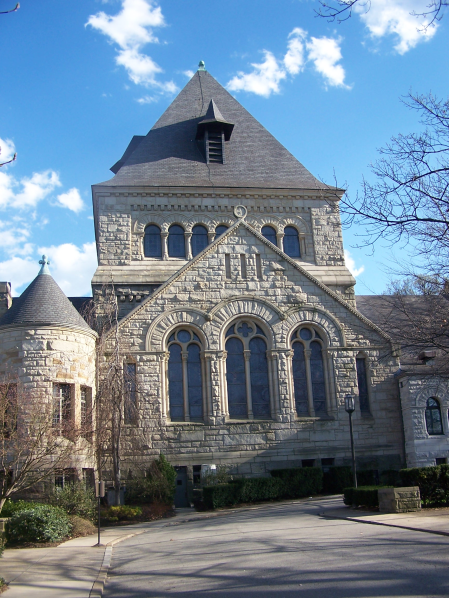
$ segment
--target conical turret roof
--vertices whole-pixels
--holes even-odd
[[[20,326],[46,326],[50,325],[74,327],[92,330],[77,311],[50,274],[47,257],[42,255],[42,259],[39,263],[43,265],[39,273],[18,299],[14,300],[12,307],[0,318],[0,328]]]
[[[145,137],[134,137],[123,156],[112,169],[116,174],[112,179],[100,185],[109,187],[142,186],[260,187],[270,188],[324,189],[328,187],[319,181],[232,96],[206,70],[198,70]],[[207,164],[196,139],[199,122],[209,119],[211,115],[230,125],[234,125],[230,139],[225,142],[225,164]]]

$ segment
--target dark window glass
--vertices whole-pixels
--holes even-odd
[[[154,225],[150,225],[145,228],[144,243],[144,255],[147,257],[152,257],[161,258],[162,256],[161,232],[158,226]]]
[[[312,334],[311,330],[307,328],[304,328],[300,330],[299,334],[300,338],[306,341],[311,339],[312,338]]]
[[[319,342],[314,341],[310,343],[311,354],[310,363],[314,409],[316,413],[326,413],[326,408],[325,381],[324,376],[324,366],[321,346]]]
[[[198,254],[207,247],[208,243],[208,235],[207,230],[204,226],[200,225],[193,226],[192,233],[191,242],[192,256],[196,256]]]
[[[191,340],[191,335],[189,331],[185,330],[181,330],[177,332],[177,337],[180,342],[185,343]]]
[[[53,384],[53,398],[54,402],[53,419],[53,425],[56,426],[63,422],[67,422],[71,420],[71,386],[68,384]]]
[[[263,236],[269,241],[275,245],[277,245],[277,241],[276,232],[274,228],[270,226],[263,226],[261,230]]]
[[[268,369],[268,365],[266,353],[267,349],[266,344],[264,340],[256,337],[249,342],[250,356],[251,393],[253,413],[254,417],[271,417]]]
[[[226,360],[228,400],[229,414],[231,418],[247,418],[247,413],[246,379],[245,372],[245,364],[243,352],[243,344],[238,338],[230,338],[226,343],[227,356]]]
[[[177,344],[174,344],[169,347],[168,374],[169,390],[170,418],[175,421],[179,421],[184,419],[183,381],[183,372],[181,354],[181,346]]]
[[[298,415],[308,415],[308,396],[304,346],[299,342],[295,342],[293,345],[293,358],[292,363],[294,386],[295,400],[296,410]]]
[[[184,230],[181,226],[177,225],[173,225],[169,228],[168,241],[168,253],[170,257],[185,258],[185,243]]]
[[[439,435],[443,434],[441,415],[439,403],[435,398],[429,398],[427,402],[425,414],[426,423],[427,431],[429,435]]]
[[[137,420],[137,404],[136,381],[136,364],[132,363],[130,364],[126,364],[124,373],[125,377],[125,392],[124,421],[125,424],[136,424]]]
[[[283,240],[284,252],[291,257],[300,257],[300,246],[298,232],[295,228],[291,226],[287,226],[284,230],[284,236]]]
[[[220,236],[225,233],[228,228],[228,226],[224,225],[220,225],[216,227],[215,232],[215,240]]]
[[[368,386],[367,373],[366,362],[365,358],[361,357],[362,358],[356,358],[356,364],[359,398],[360,409],[362,413],[370,413],[368,391]]]
[[[202,379],[200,353],[200,347],[195,344],[190,344],[187,349],[188,355],[187,367],[188,375],[188,389],[189,409],[190,419],[203,419],[203,404]]]

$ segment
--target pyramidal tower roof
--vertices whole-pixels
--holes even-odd
[[[100,185],[113,187],[132,186],[162,186],[241,187],[316,189],[329,188],[319,181],[232,96],[206,70],[199,69],[163,114],[146,136],[134,136],[122,158],[111,169],[115,174],[114,178]],[[225,134],[225,160],[223,164],[207,164],[197,141],[198,126],[210,119],[223,123],[230,134]]]
[[[12,307],[0,318],[0,327],[29,326],[45,326],[50,325],[76,327],[91,330],[50,274],[48,266],[49,262],[46,256],[42,256],[40,272],[18,299],[14,300]]]

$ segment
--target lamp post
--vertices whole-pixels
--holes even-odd
[[[105,482],[103,481],[97,481],[96,480],[95,485],[96,496],[98,500],[98,542],[96,546],[102,546],[100,540],[100,499],[104,497],[105,495]]]
[[[355,398],[351,395],[345,395],[345,409],[349,416],[351,447],[352,461],[353,479],[354,487],[357,488],[357,483],[356,464],[355,457],[354,442],[352,420],[352,415],[355,410]]]

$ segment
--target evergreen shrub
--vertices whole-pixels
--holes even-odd
[[[15,544],[27,542],[56,542],[61,540],[71,532],[71,524],[67,515],[62,509],[48,505],[37,505],[29,509],[18,511],[12,515],[6,524],[6,528],[5,532],[8,543]]]
[[[1,517],[10,517],[17,512],[24,510],[31,509],[37,506],[42,505],[42,503],[32,502],[21,500],[12,501],[11,499],[7,499],[4,504],[0,514]]]
[[[142,514],[142,509],[137,506],[133,507],[126,505],[119,506],[110,506],[107,511],[107,518],[111,521],[131,520],[140,517]]]
[[[349,506],[353,506],[378,507],[378,489],[385,486],[361,486],[356,488],[352,487],[346,488],[344,490],[344,503]]]
[[[298,498],[313,495],[321,492],[323,487],[323,472],[321,468],[317,467],[305,467],[301,468],[291,468],[272,470],[270,473],[273,478],[281,479],[284,483],[283,495],[282,498]]]
[[[87,488],[83,482],[73,482],[65,484],[63,488],[56,488],[47,496],[47,501],[50,505],[61,508],[69,515],[74,515],[91,521],[95,520],[96,516],[97,499],[95,498],[95,494],[93,488]]]
[[[441,465],[437,466],[403,469],[400,471],[401,485],[406,487],[415,486],[419,486],[422,503],[423,507],[432,507],[449,506],[449,465]]]
[[[327,471],[323,472],[323,492],[326,494],[342,494],[345,488],[350,487],[353,482],[352,471],[351,467],[347,466],[333,466]]]
[[[148,470],[142,475],[127,481],[126,487],[125,500],[127,504],[146,504],[156,502],[172,505],[174,498],[177,473],[173,466],[167,461],[162,453],[159,458],[152,462]]]

